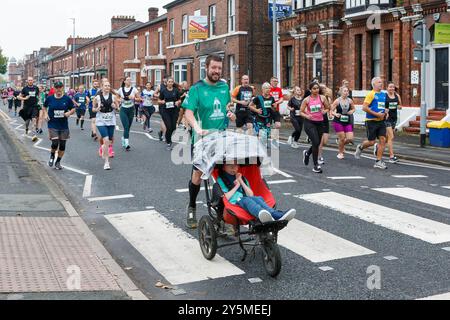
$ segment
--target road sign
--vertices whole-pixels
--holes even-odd
[[[435,26],[435,37],[434,41],[435,43],[444,44],[450,44],[450,24],[438,23],[436,23]]]
[[[204,40],[208,38],[208,16],[189,16],[189,40]]]
[[[290,16],[292,13],[292,0],[277,0],[276,3],[276,11],[277,19],[281,19]],[[271,22],[273,18],[273,4],[274,0],[269,0],[269,18]]]
[[[413,52],[413,57],[415,62],[424,62],[423,59],[423,49],[414,49]],[[425,52],[426,52],[425,57],[425,62],[430,62],[430,50],[427,49]]]
[[[425,24],[425,26],[422,24],[420,24],[414,28],[413,37],[415,43],[420,46],[426,46],[429,44],[430,40],[430,33]],[[421,43],[423,42],[422,30],[425,30],[425,44]]]

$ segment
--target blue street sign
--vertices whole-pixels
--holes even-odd
[[[278,2],[276,6],[276,9],[277,19],[281,19],[290,16],[292,13],[292,6],[291,1],[286,1],[278,0]],[[269,1],[269,18],[271,22],[273,18],[273,3]]]

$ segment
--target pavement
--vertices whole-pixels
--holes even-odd
[[[180,140],[171,154],[157,138],[158,118],[153,118],[154,133],[146,134],[136,122],[132,127],[130,152],[121,149],[117,142],[111,171],[103,171],[103,161],[97,156],[98,144],[91,140],[89,130],[81,131],[70,118],[71,135],[61,172],[46,167],[50,145],[45,132],[35,144],[21,130],[22,121],[11,116],[4,124],[9,132],[29,154],[29,159],[58,186],[58,190],[67,198],[82,220],[102,246],[137,288],[149,299],[166,300],[334,300],[368,300],[450,299],[450,183],[448,166],[405,160],[382,171],[373,168],[374,158],[369,152],[357,161],[349,150],[344,161],[337,160],[335,148],[325,148],[324,174],[318,175],[301,163],[301,152],[309,146],[302,143],[300,150],[292,149],[282,140],[279,147],[279,171],[266,179],[280,209],[297,208],[297,216],[279,235],[279,245],[282,258],[282,271],[276,279],[271,278],[264,272],[260,248],[250,254],[247,260],[241,261],[242,253],[237,246],[221,248],[213,261],[206,261],[200,252],[197,230],[188,230],[184,227],[190,164],[181,162],[177,156],[189,152],[189,145]],[[198,218],[207,214],[204,191],[198,197]],[[116,138],[121,139],[120,120]],[[5,162],[20,163],[16,158]],[[11,188],[13,194],[19,191]]]
[[[0,300],[40,300],[67,299],[71,300],[88,299],[114,300],[119,299],[145,298],[94,236],[55,181],[47,175],[41,164],[32,158],[23,143],[18,140],[4,118],[0,117],[0,191],[0,266]]]

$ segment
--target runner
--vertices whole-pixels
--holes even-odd
[[[90,100],[88,96],[89,92],[87,95],[86,93],[84,85],[80,85],[78,88],[78,92],[75,94],[74,99],[76,108],[76,112],[77,118],[76,123],[77,127],[80,123],[80,128],[83,132],[84,128],[84,124],[86,111],[86,104],[90,105]]]
[[[64,155],[66,148],[66,141],[70,138],[70,134],[68,122],[68,118],[75,112],[73,100],[66,95],[64,95],[64,86],[62,82],[55,82],[55,94],[47,98],[44,103],[45,114],[48,121],[48,127],[49,137],[52,142],[50,159],[48,165],[52,168],[54,164],[56,170],[62,170],[61,161]],[[55,157],[56,151],[58,155],[55,163]]]
[[[44,116],[45,112],[43,108],[44,102],[45,104],[46,96],[45,89],[43,85],[39,85],[39,98],[38,105],[39,113],[37,121],[37,134],[41,134],[43,133],[42,128],[43,123],[45,115]]]
[[[396,93],[396,87],[393,82],[389,82],[388,84],[386,102],[386,112],[388,113],[388,117],[386,121],[387,137],[387,145],[389,149],[390,156],[389,163],[397,163],[399,162],[398,158],[394,155],[393,143],[395,135],[395,130],[397,125],[398,117],[398,110],[401,110],[402,101],[400,95]]]
[[[323,124],[324,128],[321,143],[319,149],[319,165],[321,165],[325,164],[325,162],[323,156],[323,149],[328,143],[330,130],[330,126],[329,122],[331,119],[332,121],[330,113],[326,113],[325,115],[324,113]],[[329,105],[331,105],[333,101],[332,90],[325,85],[324,84],[320,84],[320,95],[322,95],[326,98]]]
[[[272,77],[270,81],[271,87],[270,94],[275,100],[275,104],[274,108],[275,110],[274,117],[275,125],[275,129],[280,129],[281,127],[281,122],[280,107],[284,100],[282,89],[278,87],[279,82],[278,78],[274,77]]]
[[[183,108],[183,104],[186,97],[189,91],[188,83],[186,81],[182,81],[179,86],[180,96],[181,101],[180,108],[179,116],[177,122],[177,127],[179,127],[183,126],[185,130],[187,128],[184,117],[185,109]]]
[[[340,97],[334,101],[331,107],[331,112],[334,117],[333,124],[335,131],[338,136],[339,148],[339,152],[337,156],[338,159],[344,159],[345,149],[345,145],[352,143],[354,138],[353,131],[353,126],[351,122],[351,118],[352,114],[356,111],[355,106],[352,99],[349,98],[349,89],[346,87],[341,87],[339,94]]]
[[[150,82],[146,83],[146,88],[142,91],[141,95],[142,101],[143,99],[142,105],[143,119],[144,121],[143,130],[149,133],[152,133],[153,131],[151,128],[151,117],[155,112],[155,108],[153,105],[153,101],[154,93],[155,93]]]
[[[167,79],[168,78],[164,77],[163,81],[158,87],[155,93],[156,102],[157,102],[158,111],[160,115],[161,119],[160,124],[160,130],[158,133],[159,140],[162,142],[165,138],[166,130],[167,130],[163,120],[162,110],[161,109],[158,102],[161,91],[166,88],[167,83]]]
[[[320,94],[320,87],[318,83],[314,82],[310,84],[309,89],[311,91],[311,95],[303,100],[301,107],[301,116],[305,118],[304,125],[305,130],[312,143],[311,149],[303,151],[303,162],[305,166],[309,165],[310,156],[313,155],[313,159],[314,165],[313,172],[318,173],[323,173],[322,169],[319,163],[319,148],[321,143],[324,130],[324,119],[325,115],[330,109],[327,98]]]
[[[104,170],[111,170],[110,162],[112,145],[114,141],[114,133],[116,125],[116,117],[115,110],[119,110],[119,100],[111,91],[111,86],[108,81],[104,81],[103,84],[101,93],[96,96],[94,101],[92,110],[96,113],[96,122],[97,128],[103,140],[102,151],[102,156],[104,160]],[[130,109],[134,112],[133,108]]]
[[[9,113],[13,112],[12,111],[13,105],[15,104],[14,101],[14,91],[10,86],[7,90],[8,109]],[[17,114],[14,115],[17,116]]]
[[[373,90],[369,93],[364,102],[363,107],[363,111],[366,112],[366,125],[368,140],[357,146],[355,154],[355,159],[360,159],[363,150],[375,145],[377,137],[379,140],[378,148],[374,148],[377,150],[376,161],[374,168],[387,169],[386,165],[382,160],[385,148],[386,140],[386,124],[385,122],[387,114],[385,109],[386,103],[386,94],[381,91],[383,83],[380,77],[375,77],[372,81]]]
[[[126,77],[121,87],[118,91],[118,93],[122,99],[122,103],[120,109],[120,118],[124,129],[124,133],[122,139],[122,147],[128,151],[132,148],[129,144],[130,132],[134,117],[134,104],[137,97],[139,100],[138,94],[138,90],[132,86],[131,81],[131,77]]]
[[[241,85],[235,88],[232,93],[232,102],[236,104],[236,112],[235,110],[236,118],[236,124],[237,132],[242,133],[244,125],[248,126],[247,127],[247,134],[252,136],[253,132],[253,118],[249,106],[251,104],[252,100],[255,95],[255,91],[254,87],[250,86],[250,80],[248,75],[243,75],[241,79]]]
[[[140,88],[136,86],[137,93],[135,97],[134,104],[135,112],[136,122],[143,123],[144,123],[142,111],[142,101],[141,96],[142,92]]]
[[[17,90],[14,90],[13,95],[14,104],[15,116],[17,116],[18,115],[17,110],[18,108],[22,108],[23,104],[23,101],[19,99],[19,97],[21,94],[22,89],[20,86],[15,89]]]
[[[260,131],[264,129],[266,134],[267,141],[263,140],[263,142],[268,144],[268,140],[270,139],[271,127],[272,123],[276,117],[276,113],[275,109],[276,103],[275,99],[270,93],[272,86],[267,82],[262,85],[262,95],[257,96],[253,100],[249,105],[250,110],[255,113],[255,131],[258,137],[260,136]]]
[[[290,111],[290,116],[291,122],[295,130],[292,134],[288,139],[288,144],[293,148],[297,149],[300,147],[299,142],[303,128],[304,118],[301,116],[300,109],[303,99],[302,95],[302,91],[300,87],[296,86],[294,89],[294,94],[288,103],[288,107]]]
[[[38,139],[36,135],[37,125],[37,118],[39,114],[38,103],[39,93],[39,89],[34,85],[34,81],[33,77],[28,77],[27,83],[26,87],[22,89],[20,96],[18,96],[18,99],[24,102],[23,107],[21,111],[24,117],[22,117],[25,121],[26,128],[24,133],[27,135],[29,131],[30,122],[32,122],[32,134],[33,132],[32,140],[34,143]]]
[[[206,60],[206,78],[195,84],[190,90],[184,104],[186,111],[185,115],[186,119],[193,130],[191,150],[192,154],[195,142],[203,136],[207,135],[210,131],[225,130],[228,126],[229,119],[234,122],[236,118],[229,108],[231,101],[230,89],[226,83],[220,81],[222,75],[223,65],[223,60],[220,56],[214,55],[209,55]],[[202,172],[194,167],[189,185],[189,203],[187,207],[187,217],[186,226],[193,229],[197,227],[196,208],[196,202],[198,194],[200,190]]]
[[[1,96],[3,104],[3,106],[6,106],[8,97],[8,93],[6,89],[2,89],[4,90],[1,90]]]
[[[167,146],[166,150],[171,151],[172,149],[172,135],[176,128],[176,124],[178,117],[179,107],[181,104],[181,95],[177,88],[174,85],[174,78],[168,78],[167,85],[166,87],[162,89],[159,95],[158,102],[160,106],[160,110],[166,129],[166,134],[165,134]]]
[[[94,79],[93,86],[89,91],[88,95],[89,101],[89,115],[91,122],[91,137],[95,139],[94,140],[98,139],[97,135],[96,124],[96,115],[94,111],[93,113],[93,102],[99,90],[99,81]]]

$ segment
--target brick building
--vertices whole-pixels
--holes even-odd
[[[167,32],[168,43],[166,55],[169,66],[168,74],[173,76],[176,82],[186,80],[190,85],[205,77],[205,60],[208,55],[213,53],[221,55],[224,59],[224,67],[223,78],[227,80],[232,88],[236,85],[243,74],[249,74],[253,83],[260,84],[268,80],[272,75],[272,39],[271,24],[268,17],[268,2],[259,0],[175,0],[163,7],[167,10]],[[193,15],[208,16],[209,36],[207,40],[193,41],[188,40],[188,17]]]
[[[17,61],[13,56],[9,61],[8,68],[8,79],[9,85],[16,87],[21,85],[22,84],[23,74],[24,72],[22,63]]]
[[[413,40],[413,26],[423,16],[432,34],[435,22],[450,23],[449,1],[437,0],[345,0],[332,1],[322,0],[296,0],[294,15],[280,21],[281,65],[282,82],[284,87],[291,87],[295,85],[306,87],[311,79],[317,76],[336,92],[344,79],[348,80],[356,95],[362,97],[366,90],[371,90],[371,79],[376,76],[380,76],[386,81],[393,81],[398,87],[405,106],[419,107],[421,99],[420,95],[421,89],[419,84],[421,65],[413,59],[413,51],[416,47]],[[429,46],[431,59],[426,67],[427,91],[426,98],[429,109],[449,110],[448,98],[450,89],[448,85],[449,65],[448,53],[450,46],[434,44],[433,35]],[[360,104],[362,99],[356,99]]]
[[[130,76],[132,80],[133,85],[144,86],[146,82],[150,82],[154,85],[159,85],[163,77],[166,73],[167,63],[165,54],[168,39],[165,35],[167,34],[167,15],[158,16],[158,8],[149,8],[149,21],[128,31],[128,54],[127,59],[123,61],[124,71],[125,76]]]

